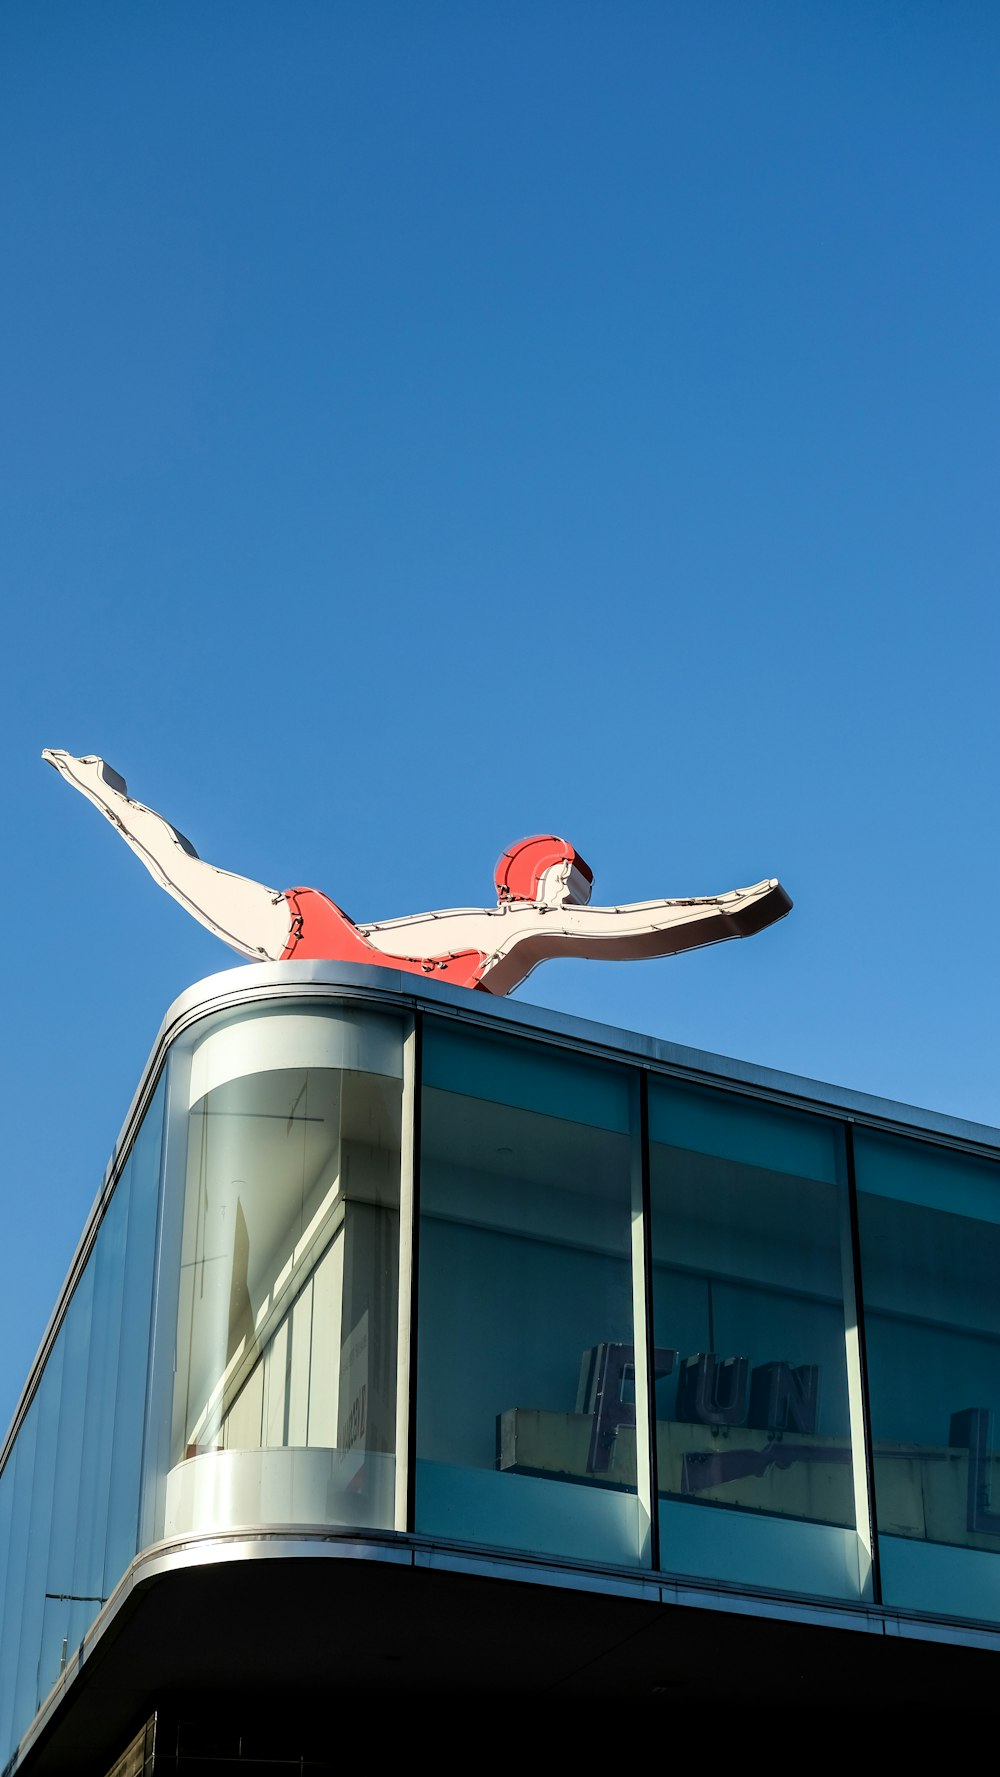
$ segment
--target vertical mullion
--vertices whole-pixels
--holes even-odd
[[[854,1349],[848,1341],[848,1388],[852,1406],[851,1421],[856,1510],[860,1522],[862,1509],[866,1510],[870,1547],[872,1597],[875,1604],[882,1603],[878,1532],[865,1327],[853,1122],[846,1122],[843,1127],[846,1161],[847,1183],[847,1204],[850,1268],[845,1264],[845,1310],[853,1306],[853,1316],[845,1315],[845,1319],[853,1318],[855,1333]],[[863,1483],[858,1471],[859,1453],[856,1446],[856,1431],[859,1421],[860,1425],[864,1471]]]
[[[403,1122],[401,1152],[399,1246],[399,1281],[397,1345],[395,1479],[394,1528],[401,1532],[413,1531],[415,1516],[416,1401],[419,1214],[420,1133],[422,1082],[422,1013],[415,1009],[412,1027],[404,1042]]]
[[[650,1494],[650,1549],[651,1565],[654,1572],[661,1568],[660,1545],[654,1347],[651,1197],[648,1092],[648,1070],[639,1069],[639,1127],[642,1241],[641,1246],[643,1326],[633,1329],[637,1351],[641,1337],[644,1343],[647,1384],[645,1392],[648,1446],[648,1470]]]
[[[632,1367],[635,1401],[634,1418],[637,1505],[641,1538],[636,1550],[640,1560],[652,1559],[653,1508],[649,1402],[651,1376],[647,1332],[649,1318],[645,1263],[644,1201],[641,1128],[642,1071],[629,1069],[629,1087],[630,1268],[632,1316]],[[643,1532],[641,1525],[643,1515],[647,1523]]]

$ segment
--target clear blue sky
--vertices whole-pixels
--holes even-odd
[[[657,965],[549,964],[519,997],[984,1121],[1000,1121],[996,814],[1000,11],[991,1],[489,0],[174,0],[169,4],[8,0],[0,14],[3,702],[6,903],[0,1417],[11,1411],[163,1011],[180,989],[235,959],[160,892],[96,813],[38,760],[43,744],[103,753],[213,861],[273,884],[313,883],[361,918],[487,901],[496,854],[524,832],[563,832],[595,867],[597,901],[714,892],[779,874],[797,902],[792,917],[757,939]]]

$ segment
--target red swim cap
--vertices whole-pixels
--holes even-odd
[[[541,875],[552,866],[568,861],[592,884],[593,872],[573,846],[560,837],[552,835],[539,835],[522,839],[504,852],[498,861],[494,877],[499,901],[535,901]]]

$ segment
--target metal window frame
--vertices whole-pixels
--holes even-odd
[[[586,1058],[620,1070],[624,1078],[629,1104],[630,1198],[630,1281],[633,1309],[633,1345],[635,1364],[637,1500],[647,1519],[648,1541],[636,1571],[656,1574],[659,1562],[659,1514],[657,1494],[655,1391],[653,1372],[652,1251],[648,1125],[648,1070],[627,1057],[602,1054]],[[409,1485],[406,1521],[398,1510],[396,1528],[416,1533],[415,1492],[417,1393],[418,1381],[417,1350],[418,1335],[420,1119],[423,1087],[423,1012],[417,1012],[417,1085],[414,1108],[417,1125],[413,1139],[413,1182],[412,1278],[409,1291],[412,1319],[409,1350],[410,1380],[409,1442],[407,1452]],[[499,1041],[510,1041],[509,1031],[497,1032],[484,1018],[474,1021]],[[567,1046],[547,1043],[542,1032],[537,1040],[551,1053]],[[437,1022],[438,1007],[432,1007],[430,1016]]]
[[[860,1540],[867,1532],[870,1569],[871,1601],[880,1607],[883,1602],[881,1574],[868,1366],[853,1124],[848,1120],[843,1123],[843,1147],[846,1166],[846,1195],[850,1251],[853,1273],[851,1280],[856,1336],[853,1358],[849,1347],[849,1390],[853,1390],[852,1441],[857,1526]],[[856,1447],[855,1416],[860,1420],[861,1450]]]
[[[646,1376],[645,1399],[648,1448],[648,1479],[650,1502],[650,1560],[654,1573],[662,1570],[662,1551],[660,1517],[655,1380],[655,1335],[653,1305],[653,1256],[648,1092],[649,1070],[641,1067],[638,1071],[638,1132],[640,1156],[641,1222],[642,1237],[640,1259],[642,1271],[641,1291],[645,1320],[644,1352]],[[637,1425],[639,1421],[639,1375],[636,1369]]]
[[[421,1011],[415,1010],[404,1040],[398,1284],[394,1528],[400,1533],[412,1533],[415,1524],[417,1357],[419,1272],[420,1194],[423,1019]]]

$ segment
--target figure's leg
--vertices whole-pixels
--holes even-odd
[[[157,813],[128,797],[125,781],[96,755],[76,758],[59,749],[46,749],[41,756],[110,820],[156,881],[199,921],[238,952],[252,960],[280,959],[289,937],[290,913],[284,894],[202,862],[188,840]]]

